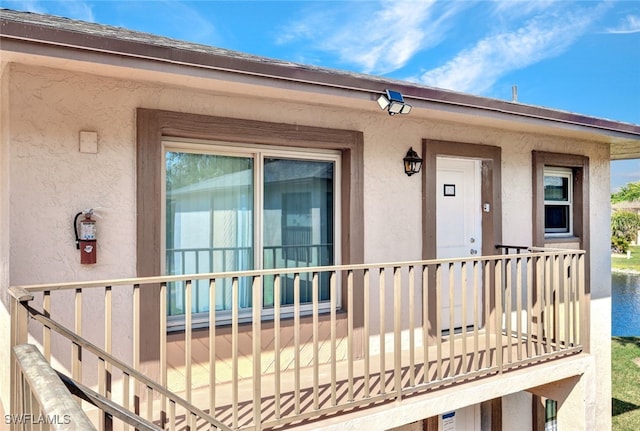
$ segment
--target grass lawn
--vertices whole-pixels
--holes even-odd
[[[626,255],[613,255],[611,261],[613,269],[621,269],[632,270],[640,272],[640,246],[632,246],[628,248],[631,252],[631,258],[627,260]]]
[[[612,337],[612,431],[640,431],[640,337]]]

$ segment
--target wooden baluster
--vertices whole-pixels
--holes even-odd
[[[370,320],[370,270],[366,268],[363,275],[363,297],[364,305],[363,309],[364,323],[363,327],[364,337],[363,344],[364,342],[364,397],[369,399],[370,395]]]
[[[262,301],[262,276],[254,276],[252,282],[252,331],[253,345],[252,349],[253,359],[253,419],[255,430],[262,430],[262,394],[261,385],[262,373],[261,366],[262,352],[261,339],[262,333],[261,323]]]
[[[393,267],[394,283],[393,287],[394,291],[394,374],[394,389],[396,393],[396,400],[400,401],[402,398],[402,366],[401,362],[402,354],[401,333],[402,317],[402,286],[401,267]]]

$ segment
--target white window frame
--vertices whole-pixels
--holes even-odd
[[[553,167],[546,167],[545,165],[543,179],[543,188],[545,179],[550,176],[556,177],[567,178],[568,190],[567,189],[568,197],[568,201],[562,201],[544,200],[545,213],[544,230],[545,237],[570,237],[574,235],[573,226],[574,197],[573,196],[573,171],[571,168]],[[562,232],[548,231],[546,225],[546,209],[547,205],[552,205],[557,206],[561,205],[569,207],[568,218],[568,232]]]
[[[264,159],[272,157],[296,160],[329,161],[334,163],[334,182],[333,186],[334,202],[334,239],[334,265],[339,265],[341,261],[341,180],[341,152],[336,150],[326,150],[298,147],[284,147],[215,141],[162,137],[162,160],[161,191],[162,195],[161,222],[161,272],[166,274],[166,152],[188,152],[192,153],[242,157],[250,157],[254,159],[254,254],[255,270],[263,269],[263,225],[262,221],[263,199],[263,173]],[[209,323],[209,312],[201,312],[192,314],[193,327],[207,327]],[[168,330],[181,330],[184,326],[184,316],[168,316],[167,322]],[[216,325],[231,324],[231,310],[217,310],[216,315]],[[239,322],[244,323],[252,321],[252,308],[239,309]],[[341,279],[337,276],[336,309],[342,309]],[[281,305],[281,318],[293,317],[294,305]],[[274,319],[274,308],[265,308],[261,305],[263,319]],[[300,304],[301,315],[311,315],[313,304]],[[324,313],[330,311],[330,301],[323,301],[318,304],[319,312]]]

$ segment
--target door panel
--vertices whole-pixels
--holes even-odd
[[[482,252],[481,174],[480,160],[437,157],[436,215],[437,223],[437,258],[457,258],[475,256],[480,256]],[[451,274],[448,267],[442,269],[442,330],[451,329],[450,312],[454,313],[454,328],[473,325],[473,277],[468,267],[467,282],[464,290],[462,286],[462,275],[460,265],[455,265]],[[450,275],[454,276],[453,307],[451,306],[449,285]],[[466,316],[462,316],[463,290],[466,299]]]

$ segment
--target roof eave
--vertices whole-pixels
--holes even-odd
[[[0,38],[4,41],[25,42],[108,54],[184,66],[209,69],[228,73],[246,75],[367,93],[382,93],[387,87],[400,91],[409,102],[414,101],[454,106],[577,126],[611,132],[633,141],[640,140],[640,126],[586,115],[450,91],[407,82],[269,59],[201,45],[188,43],[121,29],[125,33],[134,37],[127,38],[120,37],[117,28],[56,18],[58,25],[18,19],[3,10],[0,14]],[[109,30],[108,34],[90,30],[93,27]],[[43,17],[35,14],[24,14],[30,17]],[[171,46],[166,42],[175,42],[176,46]]]

